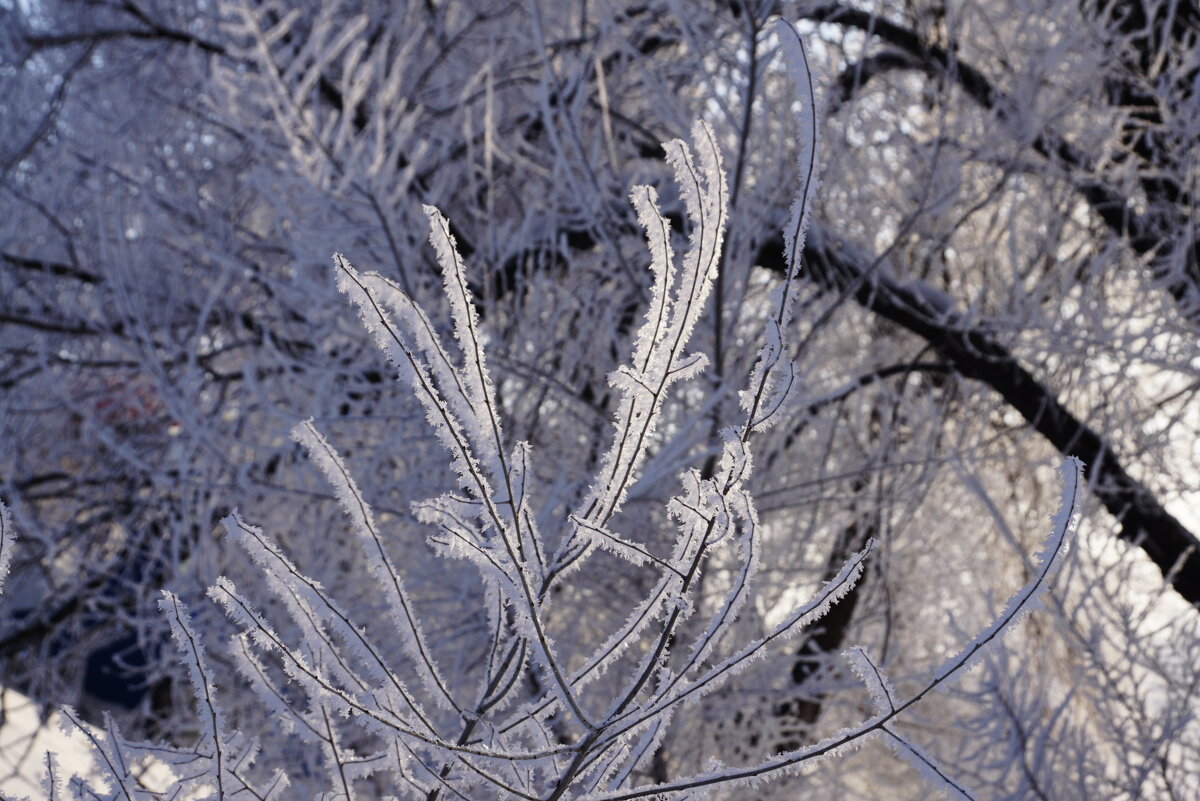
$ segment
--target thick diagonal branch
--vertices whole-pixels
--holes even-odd
[[[916,291],[877,271],[867,274],[867,265],[856,262],[847,250],[833,247],[827,238],[815,238],[806,246],[804,256],[808,269],[801,273],[832,291],[847,291],[860,305],[924,340],[962,375],[990,386],[1063,455],[1076,455],[1089,466],[1095,497],[1122,523],[1118,536],[1144,550],[1179,594],[1192,604],[1200,604],[1200,539],[1168,511],[1152,492],[1128,473],[1119,454],[1101,434],[1071,413],[1047,384],[1037,379],[1006,346],[987,332],[930,308]],[[760,248],[758,264],[781,271],[784,264],[782,238],[772,238]]]

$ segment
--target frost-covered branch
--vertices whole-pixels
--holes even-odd
[[[336,283],[415,400],[443,455],[398,459],[399,469],[444,470],[455,489],[386,513],[376,486],[354,480],[351,465],[311,419],[291,431],[348,519],[352,548],[330,536],[326,556],[352,564],[341,575],[366,577],[356,608],[342,600],[360,589],[317,579],[327,574],[289,539],[229,513],[222,522],[227,542],[249,558],[209,587],[209,596],[239,632],[229,642],[237,679],[255,694],[282,731],[269,733],[314,757],[292,763],[235,728],[203,641],[209,636],[172,592],[159,602],[192,687],[197,723],[192,748],[127,742],[110,721],[99,731],[68,710],[65,714],[98,757],[99,779],[76,778],[79,795],[140,801],[153,798],[279,799],[292,774],[320,787],[321,798],[523,799],[698,797],[709,787],[742,788],[882,737],[935,782],[967,796],[969,790],[900,729],[901,716],[957,677],[1029,612],[1059,566],[1080,514],[1081,464],[1067,461],[1060,511],[1030,580],[972,641],[940,667],[896,687],[864,646],[847,656],[875,706],[872,714],[831,737],[730,767],[710,767],[679,778],[653,768],[657,756],[700,700],[733,691],[754,665],[785,649],[854,588],[879,545],[872,539],[772,626],[754,618],[771,527],[789,529],[795,520],[762,521],[754,498],[755,456],[773,425],[787,417],[801,379],[792,333],[805,240],[817,189],[817,96],[808,54],[797,28],[781,21],[775,27],[798,98],[798,191],[784,230],[786,269],[760,314],[742,322],[746,373],[738,404],[716,441],[674,446],[676,489],[656,516],[630,501],[667,433],[679,428],[695,398],[709,391],[715,411],[728,387],[701,386],[709,358],[693,343],[725,252],[730,200],[717,127],[696,121],[690,140],[663,144],[679,195],[681,231],[653,186],[637,185],[629,195],[649,256],[649,299],[623,363],[609,374],[612,431],[563,434],[593,447],[587,476],[571,489],[561,467],[521,438],[509,412],[531,390],[519,380],[494,379],[489,364],[500,364],[491,319],[481,321],[464,249],[440,210],[423,207],[451,335],[444,340],[421,291],[409,291],[415,265],[398,264],[400,281],[356,269],[341,253],[334,256]],[[283,129],[286,149],[317,184],[334,183],[378,204],[380,186],[359,183],[363,159],[394,161],[398,146],[381,122],[393,112],[377,109],[358,125],[371,86],[385,109],[396,86],[381,63],[406,42],[371,29],[369,18],[317,11],[310,39],[295,35],[302,10],[237,4],[230,13],[234,38],[268,90],[265,111]],[[427,589],[428,558],[464,560],[479,587]],[[136,767],[151,758],[163,762],[175,783],[163,794],[143,783]],[[331,70],[343,74],[340,115],[313,104]],[[11,557],[11,519],[0,505],[0,581]],[[592,615],[598,596],[626,599],[617,615]],[[562,97],[539,99],[544,109],[569,105],[564,78]],[[296,517],[309,532],[319,524],[305,511]],[[428,550],[413,547],[415,531],[425,531]],[[457,619],[432,610],[451,602]],[[382,138],[369,147],[364,130]]]
[[[1062,470],[1063,486],[1058,509],[1032,578],[1010,600],[996,620],[958,653],[944,662],[921,687],[898,702],[889,700],[890,690],[885,678],[879,675],[876,692],[881,693],[887,708],[855,726],[850,727],[813,745],[790,751],[750,767],[715,770],[687,778],[628,791],[602,794],[595,798],[610,801],[647,797],[672,797],[689,790],[720,784],[726,786],[752,785],[773,774],[791,771],[822,758],[860,747],[867,740],[885,732],[915,759],[929,760],[930,773],[937,774],[930,759],[917,747],[901,737],[888,725],[906,710],[928,697],[939,685],[957,676],[975,660],[983,650],[994,643],[1034,608],[1037,597],[1047,591],[1049,579],[1061,566],[1072,536],[1080,521],[1084,487],[1082,465],[1077,459],[1067,459]]]
[[[0,500],[0,591],[2,591],[12,561],[16,537],[12,522],[11,515],[6,505]]]

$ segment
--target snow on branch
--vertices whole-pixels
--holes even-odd
[[[789,357],[788,333],[796,273],[817,182],[816,98],[803,42],[793,25],[776,25],[800,99],[800,188],[787,228],[789,275],[776,292],[735,418],[711,447],[716,469],[685,469],[666,507],[664,540],[643,540],[620,531],[622,509],[666,418],[672,388],[705,370],[706,355],[688,350],[717,275],[728,217],[729,195],[717,133],[703,120],[693,125],[690,144],[677,139],[663,145],[686,212],[687,251],[677,256],[655,188],[638,185],[630,195],[649,253],[651,297],[625,363],[608,376],[615,393],[612,435],[571,503],[547,504],[557,523],[553,542],[542,536],[533,510],[542,493],[529,444],[505,439],[501,390],[490,374],[482,326],[468,287],[468,270],[446,218],[435,207],[424,207],[455,339],[449,350],[424,310],[403,287],[375,273],[361,274],[340,254],[334,256],[336,283],[419,404],[447,459],[457,490],[412,504],[412,519],[380,522],[343,458],[310,419],[291,432],[328,483],[348,519],[381,614],[357,621],[338,603],[338,588],[322,586],[266,532],[233,513],[224,520],[225,532],[245,553],[277,611],[265,611],[224,576],[208,592],[239,630],[228,649],[240,674],[283,728],[317,752],[322,798],[363,799],[373,787],[390,797],[530,800],[700,797],[708,788],[750,786],[882,737],[937,785],[967,798],[969,793],[894,725],[902,714],[959,674],[1030,611],[1059,566],[1080,517],[1082,465],[1066,461],[1061,506],[1031,580],[1009,601],[997,619],[912,691],[900,695],[864,647],[845,654],[875,704],[873,715],[830,737],[738,767],[715,766],[691,776],[637,784],[687,706],[724,687],[829,612],[856,585],[876,544],[873,539],[772,629],[735,626],[756,594],[764,531],[748,482],[755,468],[754,435],[778,419],[796,374]],[[202,640],[179,597],[164,591],[161,605],[197,699],[199,741],[191,751],[158,749],[178,766],[191,759],[204,766],[178,781],[173,799],[186,788],[216,799],[274,799],[286,792],[288,763],[269,754],[270,776],[252,765],[259,747],[227,726]],[[435,556],[468,559],[479,571],[483,609],[462,609],[462,620],[422,621],[422,599],[410,596],[407,579],[418,564],[400,535],[423,526]],[[562,619],[562,591],[569,577],[584,592],[606,592],[588,568],[599,549],[618,555],[651,578],[617,623],[588,621],[556,644],[549,623]],[[113,725],[95,732],[68,709],[66,719],[87,737],[99,759],[105,789],[90,791],[95,798],[158,799],[141,785],[129,766],[150,747],[123,741]],[[321,66],[336,57],[357,65],[362,22],[352,19],[321,55],[302,42],[291,74],[265,73],[282,85],[301,87],[279,114],[296,115]],[[443,630],[486,624],[486,651],[471,668],[441,651]],[[260,43],[291,24],[245,10],[240,18]],[[0,504],[0,581],[11,558],[13,538],[8,510]],[[701,597],[702,578],[716,561],[722,565],[728,589]]]
[[[405,588],[403,580],[384,544],[384,538],[375,521],[373,513],[340,457],[310,420],[294,427],[292,437],[305,448],[314,462],[333,487],[338,498],[354,525],[370,572],[387,598],[392,621],[400,634],[403,649],[416,666],[426,688],[433,691],[434,699],[449,708],[461,711],[438,670],[420,627],[416,612]]]
[[[906,710],[928,697],[941,684],[961,674],[986,646],[996,642],[1034,608],[1038,596],[1047,590],[1049,580],[1058,569],[1080,520],[1083,487],[1081,462],[1069,457],[1062,469],[1063,486],[1058,510],[1031,580],[1012,596],[994,623],[978,635],[958,654],[945,662],[922,687],[900,700],[895,700],[895,692],[880,673],[865,680],[880,708],[874,715],[815,744],[793,750],[751,766],[714,770],[671,782],[594,796],[596,800],[613,801],[647,797],[676,798],[687,791],[719,785],[732,786],[752,786],[774,775],[794,772],[803,766],[859,747],[869,739],[885,734],[899,753],[914,764],[941,789],[951,791],[957,797],[971,798],[970,793],[946,775],[933,759],[894,730],[890,724]],[[864,651],[860,650],[852,658],[857,673],[865,668],[871,675],[877,670]]]
[[[0,591],[3,590],[4,582],[8,574],[13,556],[13,550],[17,538],[13,526],[10,512],[5,504],[0,500]]]
[[[746,432],[764,430],[775,421],[795,383],[795,368],[787,354],[785,338],[791,319],[801,255],[818,185],[818,129],[817,96],[803,39],[793,24],[781,19],[773,25],[776,36],[782,41],[789,74],[797,90],[797,124],[799,145],[797,166],[801,181],[785,231],[786,275],[774,298],[774,314],[764,331],[764,340],[747,389],[741,393],[742,406],[749,416]]]

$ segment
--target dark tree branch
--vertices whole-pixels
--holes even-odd
[[[64,334],[70,336],[92,336],[102,333],[102,330],[88,323],[57,320],[48,320],[31,317],[21,314],[17,314],[0,311],[0,323],[12,324],[50,333]]]
[[[839,108],[852,100],[859,90],[876,77],[897,70],[910,70],[917,69],[932,73],[932,64],[915,60],[904,52],[889,50],[865,58],[846,67],[835,80],[836,93],[830,98],[830,114],[836,114]]]
[[[1152,203],[1152,213],[1136,214],[1131,199],[1107,185],[1091,160],[1071,144],[1050,131],[1040,131],[1029,144],[1033,150],[1053,164],[1059,166],[1105,226],[1123,239],[1138,255],[1152,257],[1154,274],[1175,300],[1182,316],[1196,327],[1200,327],[1200,242],[1178,242],[1171,235],[1187,228],[1179,224],[1177,206],[1191,207],[1194,200],[1178,181],[1156,170],[1141,177],[1140,184]],[[873,13],[834,2],[811,8],[804,16],[816,21],[839,24],[876,37],[913,58],[913,67],[931,75],[942,75],[953,81],[970,98],[1003,121],[1011,121],[1019,107],[980,70],[943,47],[924,41],[917,32]],[[865,64],[858,75],[843,75],[838,87],[845,93],[847,80],[850,87],[887,69],[900,68],[893,58],[889,64]],[[1143,103],[1158,102],[1130,83],[1121,83],[1113,103],[1136,102]],[[1182,249],[1184,268],[1178,271],[1171,264],[1173,256]],[[1156,165],[1155,152],[1142,151],[1139,155]]]
[[[830,291],[848,291],[860,305],[923,339],[962,375],[990,386],[1013,407],[1033,429],[1044,436],[1062,455],[1076,455],[1089,466],[1095,496],[1121,524],[1118,536],[1142,549],[1184,599],[1193,604],[1200,604],[1200,540],[1162,505],[1153,493],[1128,473],[1120,457],[1102,435],[1075,416],[1058,401],[1057,394],[1023,367],[1015,355],[987,332],[931,310],[913,290],[877,272],[867,274],[865,265],[855,263],[845,251],[820,243],[821,237],[813,236],[805,247],[804,257],[809,269],[802,273]],[[782,238],[776,237],[764,244],[759,253],[759,264],[781,273],[785,264]]]
[[[9,253],[0,253],[0,260],[16,268],[62,277],[69,277],[91,285],[99,284],[102,280],[101,276],[86,270],[66,264],[45,259],[31,258]]]
[[[183,32],[165,28],[142,29],[122,28],[107,28],[52,34],[28,36],[23,41],[33,49],[47,49],[63,47],[84,43],[91,44],[115,40],[140,40],[169,41],[182,44],[193,45],[206,52],[218,54],[224,54],[227,50],[221,45]]]

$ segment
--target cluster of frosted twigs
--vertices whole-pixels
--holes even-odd
[[[642,785],[649,763],[680,708],[735,680],[749,665],[823,616],[859,579],[874,542],[849,558],[835,576],[771,630],[746,641],[733,641],[734,623],[754,591],[763,531],[746,482],[752,470],[752,434],[770,426],[787,400],[794,376],[786,341],[795,273],[814,190],[816,127],[811,79],[797,32],[782,24],[803,102],[802,188],[786,233],[790,265],[741,401],[742,420],[726,428],[712,475],[689,470],[668,507],[675,526],[673,546],[663,554],[617,530],[614,522],[642,468],[672,386],[704,371],[706,358],[687,349],[717,274],[728,212],[727,184],[715,135],[705,122],[694,125],[691,147],[679,140],[664,145],[690,223],[688,249],[678,258],[654,188],[637,186],[631,196],[647,240],[652,278],[650,301],[627,363],[612,374],[616,403],[612,438],[589,488],[552,538],[542,533],[533,509],[532,453],[526,442],[508,446],[465,268],[446,219],[432,206],[426,209],[453,325],[454,345],[448,348],[423,310],[399,286],[375,273],[360,274],[341,255],[335,257],[338,285],[357,307],[366,327],[422,406],[462,489],[414,505],[437,554],[473,564],[486,591],[490,645],[483,670],[454,676],[439,668],[391,543],[341,457],[310,421],[292,432],[329,482],[355,531],[362,558],[390,615],[389,625],[368,631],[284,553],[269,534],[232,513],[223,525],[251,558],[290,620],[285,637],[232,581],[221,577],[208,593],[240,628],[230,652],[273,716],[323,753],[327,799],[356,799],[368,783],[397,797],[429,799],[629,799],[641,797],[700,797],[706,790],[760,782],[879,737],[944,788],[963,796],[969,793],[893,726],[895,719],[960,671],[1020,618],[1061,560],[1080,502],[1080,465],[1067,461],[1061,508],[1032,577],[992,624],[913,692],[899,694],[864,647],[845,652],[874,704],[870,717],[824,740],[750,763]],[[188,749],[127,743],[112,724],[98,732],[65,712],[94,748],[99,776],[69,778],[48,759],[47,796],[110,799],[285,799],[288,769],[228,726],[200,638],[179,598],[166,592],[160,602],[189,675],[197,703],[199,741]],[[587,564],[598,549],[613,553],[657,574],[649,593],[588,654],[565,657],[546,625],[557,582],[588,580]],[[720,548],[733,579],[706,621],[693,621],[699,576]],[[150,791],[133,770],[147,756],[169,765],[177,779],[167,791]],[[11,519],[0,505],[0,578],[12,554]],[[623,683],[595,681],[620,663]],[[378,642],[380,630],[400,642]]]

